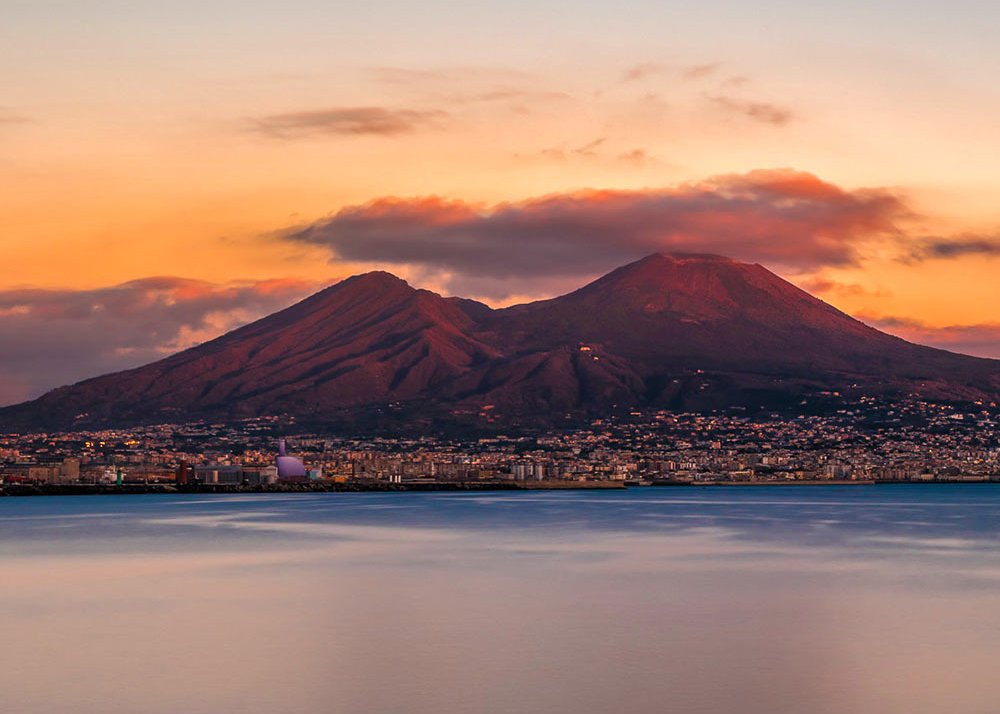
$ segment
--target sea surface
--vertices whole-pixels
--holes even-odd
[[[531,714],[824,714],[993,714],[1000,710],[1000,485],[913,485],[909,486],[649,488],[617,492],[433,493],[41,497],[0,499],[0,710],[17,714]]]

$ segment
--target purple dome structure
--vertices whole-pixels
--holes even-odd
[[[277,471],[279,480],[307,480],[307,474],[303,463],[300,459],[288,456],[286,452],[286,447],[285,440],[281,439],[278,443],[279,450],[279,454],[276,460]]]

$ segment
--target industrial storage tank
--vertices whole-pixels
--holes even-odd
[[[307,474],[304,464],[300,459],[286,455],[286,440],[282,439],[278,441],[279,454],[276,460],[279,481],[283,480],[304,481],[308,479]]]

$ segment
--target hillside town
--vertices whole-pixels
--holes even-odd
[[[587,427],[556,433],[511,436],[493,434],[472,439],[365,437],[295,432],[287,417],[254,418],[232,425],[201,423],[75,433],[6,435],[0,436],[0,480],[3,486],[26,485],[157,486],[196,489],[394,488],[497,484],[512,487],[718,484],[924,482],[1000,482],[1000,411],[995,403],[960,407],[914,400],[891,402],[863,396],[830,414],[798,416],[637,412],[592,421]],[[286,439],[303,466],[281,474],[278,440]]]

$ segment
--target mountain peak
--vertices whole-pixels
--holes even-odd
[[[666,287],[685,280],[685,276],[701,275],[705,276],[729,273],[734,275],[763,269],[755,265],[738,261],[724,256],[704,253],[664,252],[652,254],[616,269],[597,281],[599,283],[606,280],[613,282],[650,282]]]
[[[758,265],[740,262],[719,254],[677,253],[655,253],[621,267],[577,291],[579,295],[596,293],[616,296],[618,300],[631,299],[645,302],[662,300],[667,295],[686,294],[700,301],[713,302],[723,301],[730,302],[734,297],[731,293],[745,293],[747,287],[753,285],[759,287],[766,283],[773,285],[784,281]]]
[[[731,264],[740,262],[731,258],[717,254],[705,253],[683,252],[679,251],[677,252],[660,252],[654,253],[625,266],[646,264],[653,265],[660,265],[668,263],[724,263]]]
[[[342,281],[340,284],[345,286],[350,285],[358,288],[383,290],[388,289],[413,288],[404,280],[393,274],[386,271],[376,270],[352,276]]]

